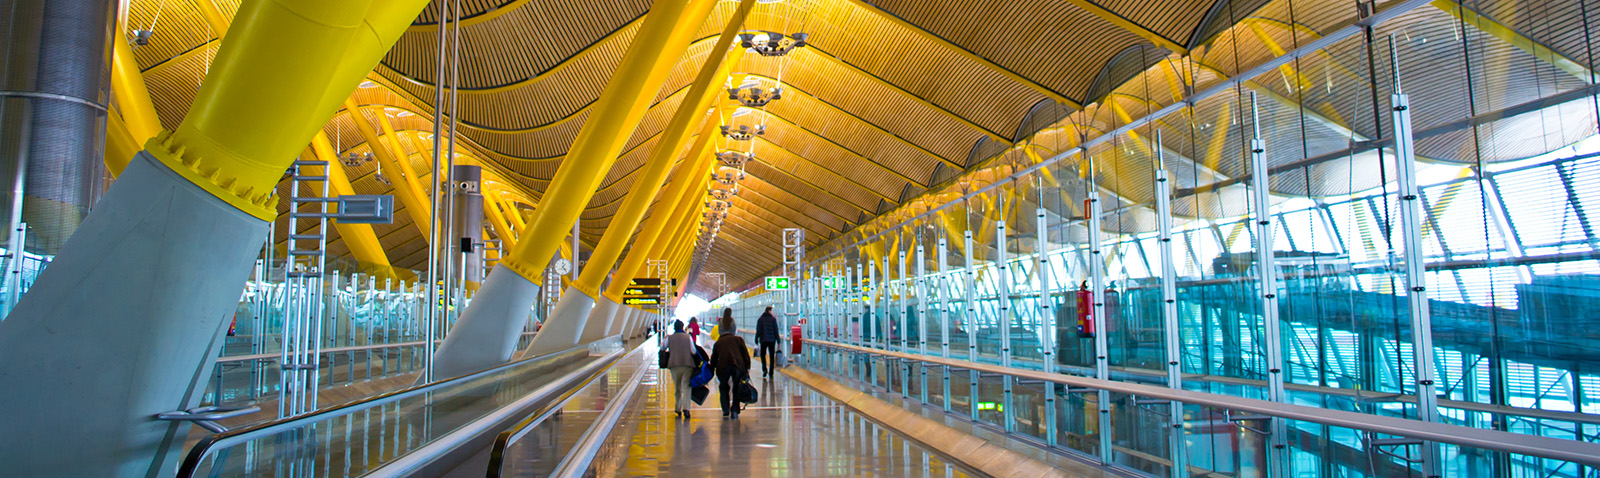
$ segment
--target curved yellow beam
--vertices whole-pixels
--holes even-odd
[[[409,166],[409,158],[396,153],[398,137],[393,135],[392,126],[387,125],[387,114],[380,109],[378,115],[384,124],[389,143],[381,141],[362,109],[352,99],[346,99],[343,106],[351,115],[356,128],[374,154],[382,170],[389,178],[414,224],[424,238],[430,237],[431,227],[431,198],[424,193],[420,183],[420,179]]]
[[[696,211],[697,199],[703,195],[710,178],[711,155],[706,151],[691,151],[690,161],[683,162],[675,172],[672,182],[663,198],[673,200],[656,205],[657,209],[644,223],[641,230],[658,231],[653,241],[635,241],[622,264],[617,268],[618,274],[636,273],[644,268],[647,259],[660,257],[672,235],[687,220],[691,220]],[[620,299],[622,293],[627,284],[628,280],[614,280],[606,287],[605,296],[615,301]]]
[[[659,191],[662,183],[687,139],[690,128],[695,122],[703,123],[697,143],[690,150],[706,149],[718,122],[715,118],[707,118],[704,112],[716,96],[714,86],[719,86],[726,73],[728,65],[736,61],[742,50],[729,51],[736,33],[756,1],[742,0],[703,64],[692,86],[662,134],[663,140],[657,144],[643,167],[644,172],[631,188],[626,201],[610,224],[591,257],[588,267],[583,270],[575,284],[576,288],[591,296],[597,295],[600,284],[611,271],[628,240]],[[649,241],[649,236],[660,231],[641,230],[640,240]]]
[[[518,241],[517,247],[501,264],[531,282],[538,283],[545,262],[566,235],[553,231],[565,231],[580,217],[583,207],[592,196],[596,184],[610,168],[628,136],[645,112],[645,108],[678,57],[687,45],[693,30],[698,29],[715,4],[715,0],[664,0],[655,5],[634,39],[568,153],[569,157],[586,159],[582,161],[564,161],[542,197],[528,230],[536,232]]]
[[[217,197],[265,221],[275,215],[267,202],[282,172],[332,113],[330,93],[344,91],[337,97],[342,99],[393,43],[406,20],[416,13],[424,2],[416,0],[373,2],[324,2],[308,0],[246,1],[244,16],[291,29],[244,28],[222,47],[182,124],[172,133],[158,135],[145,146],[150,153],[177,173]],[[237,124],[246,117],[259,128],[241,128]],[[327,52],[332,46],[337,54],[308,55],[304,52]],[[384,23],[402,25],[395,29]]]
[[[392,267],[375,233],[369,224],[348,224],[342,221],[333,221],[333,225],[356,260],[360,262],[381,267],[385,275],[392,274]],[[311,143],[311,152],[319,159],[328,163],[324,173],[328,180],[330,198],[356,194],[338,157],[338,153],[334,150],[325,133],[318,132]],[[321,190],[313,186],[313,193],[321,194]],[[291,205],[290,213],[294,212],[295,206]]]

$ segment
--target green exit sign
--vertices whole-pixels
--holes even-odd
[[[770,290],[788,290],[790,287],[790,278],[781,276],[767,276],[765,279],[765,289]]]
[[[821,280],[823,290],[840,290],[846,288],[846,282],[844,277],[822,277]]]

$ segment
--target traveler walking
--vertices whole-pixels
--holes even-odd
[[[780,334],[776,317],[772,313],[772,307],[768,306],[757,320],[755,338],[758,344],[757,356],[761,357],[764,377],[771,378],[775,371],[777,362],[776,355],[778,351],[777,344]]]
[[[725,309],[725,314],[718,326],[721,335],[714,344],[711,354],[712,365],[719,383],[720,402],[724,417],[738,419],[741,401],[732,394],[742,389],[738,385],[748,380],[748,372],[751,365],[748,348],[744,340],[736,334],[736,327],[731,315],[731,309]]]
[[[669,355],[667,364],[671,373],[675,394],[674,408],[675,414],[684,419],[689,418],[691,379],[699,369],[705,353],[693,341],[692,337],[685,333],[682,322],[674,322],[674,333],[668,336],[668,347]]]

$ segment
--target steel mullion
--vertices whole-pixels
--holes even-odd
[[[1263,324],[1265,362],[1268,369],[1268,399],[1275,402],[1285,402],[1281,337],[1276,279],[1277,269],[1275,262],[1272,228],[1274,224],[1270,198],[1268,165],[1265,153],[1265,142],[1260,133],[1259,108],[1254,94],[1250,97],[1252,137],[1250,141],[1250,157],[1252,170],[1251,185],[1254,210],[1254,239],[1256,247],[1256,271],[1258,279],[1258,292],[1261,298],[1261,317]],[[1273,417],[1270,422],[1268,467],[1274,477],[1287,477],[1289,468],[1289,453],[1287,439],[1287,423],[1281,418]]]
[[[1172,248],[1171,184],[1164,163],[1164,155],[1161,151],[1162,137],[1159,129],[1154,137],[1158,147],[1155,171],[1155,196],[1157,204],[1158,234],[1158,254],[1161,266],[1160,283],[1162,302],[1163,333],[1166,359],[1168,386],[1175,390],[1183,390],[1180,326],[1177,305],[1176,284],[1177,275]],[[1184,432],[1184,405],[1179,401],[1167,401],[1169,407],[1168,424],[1170,471],[1172,478],[1182,478],[1188,476],[1187,458],[1188,452]]]
[[[1052,306],[1048,244],[1048,227],[1047,208],[1040,207],[1036,211],[1036,241],[1034,276],[1036,280],[1042,339],[1042,370],[1046,373],[1055,373],[1055,317]],[[1053,383],[1042,384],[1045,402],[1045,429],[1046,441],[1049,446],[1058,446],[1057,429],[1056,388]]]
[[[1094,327],[1095,364],[1096,379],[1110,380],[1104,301],[1105,279],[1105,264],[1101,241],[1101,212],[1100,195],[1097,188],[1091,188],[1087,200],[1086,214],[1088,218],[1088,240],[1089,256],[1087,260],[1091,274],[1092,320]],[[1097,412],[1098,457],[1103,464],[1113,463],[1112,442],[1110,420],[1110,395],[1107,390],[1096,390]],[[1097,164],[1093,156],[1087,156],[1089,185],[1094,185]]]
[[[1010,331],[1010,307],[1011,275],[1008,257],[1006,221],[1003,217],[996,221],[996,250],[995,265],[997,269],[996,286],[996,300],[998,308],[996,319],[1000,336],[1000,360],[1003,367],[1012,367]],[[1014,400],[1014,379],[1010,376],[1003,376],[1002,412],[1004,429],[1009,433],[1016,431]],[[1005,198],[1001,197],[996,202],[996,207],[1003,211]]]
[[[1437,399],[1429,295],[1427,291],[1421,229],[1424,225],[1421,207],[1422,200],[1417,181],[1409,99],[1396,80],[1396,93],[1391,96],[1392,114],[1401,198],[1400,209],[1402,223],[1408,300],[1414,356],[1413,375],[1416,384],[1418,419],[1427,422],[1439,422]],[[1431,441],[1422,441],[1420,467],[1424,477],[1440,476],[1438,443]]]

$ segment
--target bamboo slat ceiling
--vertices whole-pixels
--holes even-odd
[[[810,46],[781,59],[747,55],[732,67],[736,82],[752,77],[766,88],[782,83],[786,96],[763,111],[724,118],[731,125],[766,123],[768,134],[753,145],[757,155],[722,233],[702,272],[727,272],[729,284],[743,284],[772,269],[782,227],[802,227],[813,246],[842,234],[970,167],[968,154],[980,140],[1009,145],[1032,107],[1048,99],[1073,108],[1104,99],[1087,97],[1104,67],[1131,46],[1150,45],[1172,51],[1191,43],[1216,0],[791,0],[758,4],[743,27],[748,31],[807,32]],[[460,152],[481,163],[529,207],[541,196],[652,3],[648,0],[464,0],[459,101]],[[226,17],[238,8],[235,0],[133,0],[127,17],[130,30],[161,18],[152,44],[135,50],[165,127],[179,123],[220,42],[192,2],[215,1]],[[358,104],[384,106],[403,135],[415,135],[408,153],[417,169],[427,171],[428,144],[420,135],[429,129],[435,91],[437,11],[430,5],[373,72],[376,83],[357,93]],[[633,182],[736,3],[721,1],[681,59],[585,211],[584,239],[597,240]],[[378,231],[396,266],[417,267],[421,240],[407,218]],[[324,129],[340,150],[361,152],[368,148],[342,112]],[[394,189],[374,179],[369,165],[350,173],[360,193],[386,193]]]

